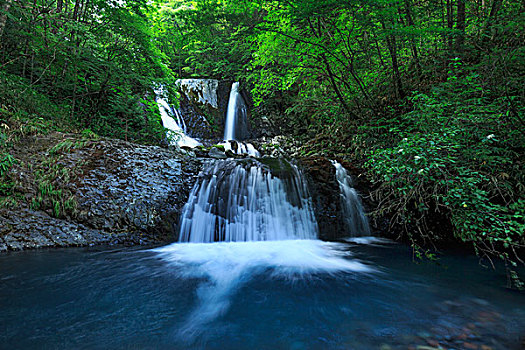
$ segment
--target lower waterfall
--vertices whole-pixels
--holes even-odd
[[[358,193],[353,187],[351,177],[340,163],[333,161],[334,166],[336,169],[336,178],[338,182],[340,190],[340,198],[342,210],[342,216],[349,234],[354,237],[359,236],[369,236],[371,232],[367,218]]]
[[[318,239],[319,229],[306,179],[302,172],[295,164],[283,159],[262,157],[252,144],[240,142],[245,127],[246,111],[241,103],[240,116],[238,107],[242,101],[237,84],[232,85],[223,148],[235,154],[249,156],[242,159],[207,160],[192,190],[180,216],[178,242],[154,250],[181,278],[199,281],[196,287],[196,305],[177,328],[176,337],[188,348],[196,348],[212,327],[229,313],[230,307],[239,290],[261,277],[277,281],[309,281],[312,276],[332,277],[347,274],[364,274],[375,273],[375,269],[354,257],[345,244],[340,242],[325,242]],[[340,180],[338,168],[338,179],[349,185],[349,180]],[[344,211],[342,215],[354,215]],[[357,193],[351,189],[357,199]],[[362,206],[356,208],[362,212]]]
[[[223,241],[258,241],[300,239],[316,239],[318,230],[309,192],[303,175],[295,165],[282,161],[282,169],[276,174],[256,161],[247,161],[243,163],[232,161],[211,161],[206,167],[193,189],[183,210],[181,220],[179,242],[205,243]]]

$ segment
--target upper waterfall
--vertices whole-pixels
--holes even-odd
[[[297,239],[316,239],[318,229],[307,185],[302,174],[296,166],[288,163],[283,164],[278,176],[256,162],[239,163],[232,161],[218,161],[209,163],[195,185],[183,210],[181,220],[179,241],[184,242],[249,241],[259,241]]]
[[[247,111],[246,105],[242,97],[239,93],[239,81],[232,84],[228,105],[225,125],[224,136],[224,140],[241,140],[245,138],[246,131],[246,127]]]
[[[196,147],[201,144],[199,141],[186,135],[186,127],[185,122],[181,114],[175,109],[170,106],[164,95],[162,87],[155,90],[156,98],[164,127],[168,129],[168,133],[172,138],[172,142],[180,146]]]
[[[340,190],[340,198],[342,209],[343,219],[349,233],[353,236],[365,236],[370,235],[370,227],[365,212],[358,194],[352,185],[352,179],[343,166],[338,161],[332,161],[333,164],[336,169],[336,178],[338,182]]]

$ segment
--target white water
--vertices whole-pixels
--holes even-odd
[[[283,278],[291,280],[306,278],[308,274],[319,273],[365,273],[374,272],[374,269],[355,259],[350,259],[351,253],[346,249],[344,244],[311,240],[286,240],[282,241],[248,242],[192,243],[177,243],[156,249],[160,257],[175,268],[174,271],[187,278],[205,278],[197,290],[198,304],[185,321],[179,336],[185,341],[191,340],[197,337],[206,329],[205,325],[226,313],[230,305],[230,301],[234,294],[247,282],[263,272],[271,270],[271,276],[275,278]]]
[[[256,158],[260,157],[260,153],[259,152],[253,145],[249,143],[245,143],[237,141],[230,140],[228,141],[223,141],[220,145],[224,146],[225,151],[230,150],[236,154],[243,155],[248,155]],[[237,146],[235,150],[232,146],[232,142],[236,142]]]
[[[341,164],[336,161],[332,161],[333,164],[336,169],[336,178],[338,182],[340,190],[340,198],[341,202],[343,219],[349,233],[353,236],[370,236],[370,231],[369,224],[360,199],[358,194],[353,187],[351,176],[347,172],[345,168]]]
[[[225,142],[221,143],[225,148],[225,150],[231,150],[235,153],[241,155],[246,154],[253,157],[260,157],[260,153],[255,148],[252,144],[240,142],[238,140],[239,135],[235,131],[242,127],[245,120],[239,120],[238,110],[240,104],[241,114],[242,118],[246,119],[246,108],[238,91],[239,89],[239,83],[235,81],[232,86],[229,98],[227,113],[225,124],[224,137]],[[230,141],[236,140],[238,147],[233,149]]]
[[[229,98],[225,127],[224,136],[224,140],[235,140],[235,130],[237,119],[237,107],[239,95],[238,91],[239,83],[235,81],[232,86]]]
[[[353,243],[363,245],[367,245],[382,246],[386,244],[394,244],[395,242],[389,239],[385,238],[370,236],[364,236],[362,237],[355,237],[345,238],[344,241],[351,243]]]
[[[180,241],[202,243],[220,241],[258,241],[296,239],[312,239],[317,237],[317,225],[306,183],[300,171],[293,165],[288,165],[289,171],[285,179],[280,179],[258,165],[248,164],[227,163],[223,161],[216,161],[209,164],[195,185],[183,210],[181,217]]]
[[[164,127],[168,129],[168,134],[171,140],[172,144],[175,144],[179,146],[195,147],[202,144],[199,141],[190,137],[185,134],[185,125],[184,120],[178,111],[171,108],[167,101],[163,96],[164,93],[161,87],[155,91],[156,95],[156,99],[159,109]]]

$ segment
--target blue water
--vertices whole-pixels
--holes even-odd
[[[344,243],[325,243],[317,241],[197,244],[178,244],[154,250],[61,249],[0,254],[0,348],[9,349],[378,349],[387,345],[393,350],[437,343],[448,349],[463,349],[465,343],[489,346],[493,349],[520,349],[520,339],[525,333],[525,298],[523,294],[507,290],[504,272],[481,268],[477,258],[449,255],[434,263],[414,264],[408,247],[390,243],[366,244]]]

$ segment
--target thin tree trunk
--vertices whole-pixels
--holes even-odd
[[[404,98],[405,94],[402,83],[401,76],[399,70],[399,66],[397,58],[396,40],[394,35],[388,34],[386,38],[387,47],[390,53],[392,63],[393,77],[393,82],[397,93],[399,98]],[[383,28],[386,32],[386,27],[384,23],[385,22],[381,22]]]
[[[417,48],[416,43],[413,37],[411,37],[410,42],[411,49],[413,58],[416,66],[417,76],[418,74],[418,79],[420,79],[422,74],[422,70],[420,62]],[[409,0],[405,0],[405,10],[407,21],[408,26],[413,27],[414,25],[411,9],[410,10],[411,5]]]
[[[456,51],[460,52],[463,51],[464,40],[465,38],[466,17],[466,13],[465,9],[466,5],[466,0],[457,0],[457,17],[456,28],[459,32],[457,37],[456,38]]]
[[[343,107],[348,113],[352,114],[352,113],[345,100],[336,82],[335,81],[334,74],[332,70],[329,62],[325,54],[323,53],[320,55],[327,71],[331,85],[335,92],[338,99]],[[321,38],[321,31],[319,17],[318,20],[318,28],[319,34],[316,30],[315,27],[309,19],[308,20],[309,25],[310,29],[314,36]]]
[[[329,63],[328,60],[324,54],[321,54],[322,59],[328,73],[331,84],[340,102],[343,107],[348,113],[353,114],[346,103],[340,91],[340,90],[335,81],[333,72],[332,71]]]
[[[448,41],[448,46],[449,50],[452,50],[453,46],[453,36],[452,34],[454,22],[454,10],[452,0],[447,0],[446,3],[447,23],[448,33],[447,37],[448,37],[447,43]]]
[[[490,35],[489,34],[491,27],[497,16],[500,6],[501,8],[502,0],[494,0],[489,14],[484,26],[484,28],[482,32],[482,45],[485,45],[489,40]]]
[[[81,0],[76,0],[75,3],[75,5],[73,11],[73,18],[71,18],[75,21],[77,21],[78,16],[79,12],[79,9]]]

